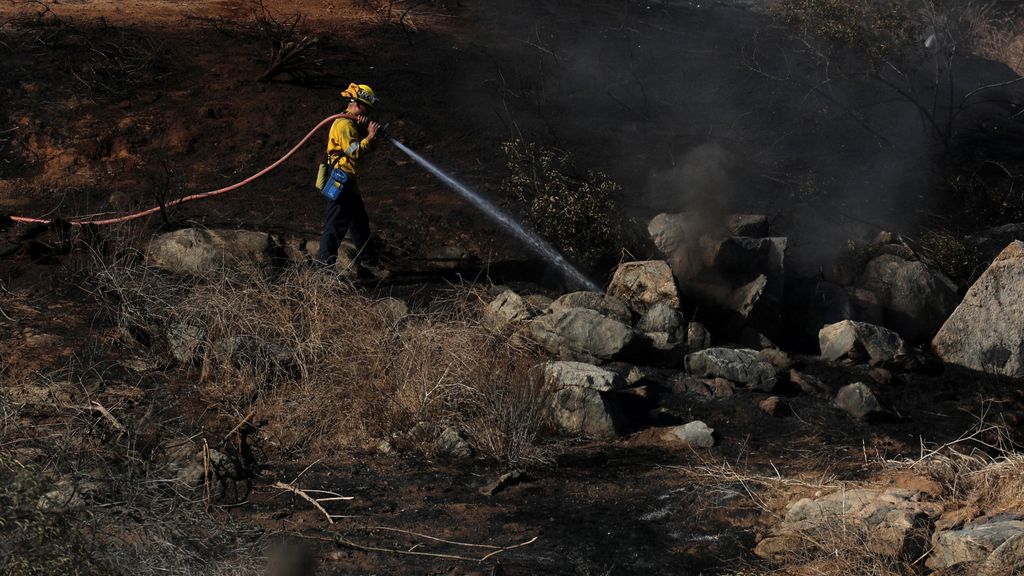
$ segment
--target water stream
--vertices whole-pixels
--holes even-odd
[[[508,231],[522,241],[535,252],[560,271],[573,283],[589,291],[603,292],[599,287],[565,259],[561,254],[545,241],[516,221],[513,217],[496,206],[397,140],[389,137],[389,141],[400,150],[448,186],[464,197]]]

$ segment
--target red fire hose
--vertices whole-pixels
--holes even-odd
[[[117,217],[99,220],[90,220],[72,219],[67,222],[72,225],[106,225],[124,222],[140,218],[157,212],[163,209],[192,201],[220,195],[237,189],[269,173],[291,157],[296,152],[321,128],[329,122],[339,118],[345,118],[356,120],[357,116],[346,114],[335,114],[324,119],[318,124],[297,144],[282,157],[262,170],[239,182],[223,188],[207,192],[199,193],[179,198],[168,202],[163,205]],[[9,216],[10,221],[34,224],[50,224],[54,220],[50,219],[35,218],[16,216]]]

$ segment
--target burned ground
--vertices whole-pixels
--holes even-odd
[[[261,571],[270,541],[283,536],[312,547],[322,574],[717,574],[779,570],[750,552],[789,500],[846,484],[907,485],[894,462],[914,461],[945,445],[996,455],[1016,440],[1024,406],[1018,382],[954,368],[872,370],[794,355],[796,368],[823,381],[820,397],[791,387],[778,390],[783,408],[770,415],[759,405],[769,394],[740,388],[726,397],[683,393],[637,400],[629,433],[607,442],[545,435],[542,457],[524,468],[523,477],[489,496],[479,491],[510,467],[486,457],[458,463],[397,442],[296,448],[274,434],[288,426],[254,402],[252,415],[213,400],[200,366],[175,365],[138,331],[126,335],[95,273],[128,247],[141,247],[154,233],[195,226],[250,229],[306,238],[318,236],[322,206],[309,182],[320,153],[319,136],[290,163],[240,192],[178,208],[127,227],[73,232],[0,222],[0,453],[54,488],[62,479],[99,484],[69,516],[83,522],[86,551],[119,542],[133,551],[96,557],[154,572],[246,574]],[[779,21],[745,3],[633,2],[263,2],[15,2],[0,8],[0,213],[64,217],[131,210],[234,182],[277,159],[322,118],[339,110],[338,90],[352,80],[373,85],[384,102],[380,113],[394,135],[494,198],[504,177],[501,143],[518,138],[555,144],[621,183],[620,205],[637,218],[688,207],[777,214],[792,237],[795,267],[814,268],[840,250],[846,230],[878,227],[904,232],[956,218],[931,159],[939,147],[905,98],[887,107],[875,87],[839,82],[828,98],[815,98],[816,70]],[[534,257],[395,150],[382,145],[361,184],[394,281],[363,290],[369,298],[399,297],[424,316],[458,298],[485,299],[491,281],[554,297],[563,287]],[[179,494],[164,485],[169,442],[183,437],[227,455],[243,467],[222,484]],[[987,117],[1015,117],[1020,101],[1014,85],[963,117],[957,151],[998,149],[997,160],[1012,171],[1019,123],[985,123]],[[302,15],[297,30],[313,38],[322,73],[257,81],[270,65],[272,35],[292,15]],[[832,406],[835,390],[853,381],[877,383],[886,413],[862,423]],[[714,427],[717,445],[691,450],[664,440],[663,428],[699,418]],[[271,485],[294,481],[355,499],[330,503],[333,525],[308,502]],[[1012,81],[1016,75],[1002,63],[972,60],[963,65],[988,85]],[[479,558],[497,549],[438,542],[430,538],[502,547],[531,542],[478,563],[451,557],[409,555],[410,551]],[[476,257],[445,269],[436,262],[465,252]],[[976,503],[963,503],[965,517],[991,512]],[[1004,179],[1006,170],[989,169],[978,178]],[[863,106],[877,111],[863,120],[850,117]]]

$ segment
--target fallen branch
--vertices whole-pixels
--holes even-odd
[[[270,486],[288,491],[309,502],[326,517],[329,524],[334,524],[334,517],[320,503],[326,501],[347,500],[351,500],[355,498],[337,495],[336,493],[319,490],[313,490],[305,491],[289,484],[278,481]],[[325,493],[333,495],[329,498],[316,498],[310,495],[310,492]]]
[[[334,540],[338,545],[345,546],[360,550],[367,551],[399,554],[400,555],[409,555],[467,561],[481,563],[499,554],[534,543],[540,537],[535,537],[527,541],[521,543],[506,547],[499,548],[479,558],[463,556],[459,555],[427,552],[420,552],[413,550],[404,550],[362,545],[346,539],[340,536],[336,536]],[[460,543],[453,544],[466,545]]]
[[[91,408],[99,413],[106,418],[117,431],[123,434],[127,434],[127,428],[116,419],[109,410],[96,401],[91,401]]]

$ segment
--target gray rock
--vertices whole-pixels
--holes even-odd
[[[179,274],[200,275],[220,270],[226,267],[246,267],[267,268],[286,257],[283,250],[268,233],[242,230],[211,230],[190,228],[159,235],[151,240],[146,251],[146,259],[152,265],[164,268]]]
[[[760,299],[768,282],[767,276],[760,274],[753,280],[734,290],[726,299],[724,306],[740,315],[742,318],[746,318],[753,310]]]
[[[609,392],[626,387],[627,383],[623,376],[609,370],[586,363],[570,361],[555,361],[544,364],[543,372],[546,383],[557,389],[572,387],[586,388],[600,392]]]
[[[772,220],[770,216],[759,214],[732,214],[727,221],[727,227],[731,235],[743,237],[761,238],[770,236]]]
[[[522,297],[511,290],[506,290],[501,293],[485,307],[484,314],[485,322],[492,327],[499,328],[528,320],[532,317],[530,307]]]
[[[592,310],[579,308],[572,308],[535,318],[527,323],[526,328],[528,336],[551,352],[564,359],[590,361],[618,359],[629,355],[635,342],[643,338],[630,327],[618,321],[606,317]]]
[[[1011,574],[1024,574],[1024,533],[1018,533],[1010,537],[996,548],[988,557],[980,568],[981,576],[1001,576]]]
[[[687,327],[687,346],[690,351],[694,352],[706,349],[711,347],[711,335],[702,323],[696,322],[690,322]]]
[[[758,238],[770,236],[771,218],[765,215],[755,214],[734,214],[722,221],[720,217],[714,217],[696,212],[685,212],[683,213],[664,213],[656,215],[648,224],[648,231],[653,242],[660,252],[672,260],[687,243],[696,244],[701,237],[726,235]]]
[[[604,294],[586,291],[580,291],[563,295],[551,302],[549,309],[552,313],[573,308],[583,308],[596,311],[602,315],[628,325],[632,323],[633,315],[626,303],[615,297]]]
[[[822,328],[819,332],[819,344],[822,358],[829,361],[844,359],[850,359],[855,361],[868,360],[873,364],[877,364],[901,360],[908,353],[903,340],[896,333],[888,329],[870,324],[846,320]]]
[[[862,419],[871,414],[879,413],[882,407],[869,387],[863,383],[855,382],[841,388],[837,393],[835,400],[836,406],[847,413],[851,416],[858,419]]]
[[[648,309],[643,315],[637,325],[637,329],[645,333],[664,333],[668,335],[669,341],[676,342],[683,340],[685,336],[686,322],[682,313],[666,302],[659,302]]]
[[[680,300],[678,291],[672,271],[665,261],[652,261],[628,262],[618,266],[608,288],[608,293],[623,300],[632,308],[640,312],[644,312],[650,307],[660,302],[665,302],[673,308],[679,308]]]
[[[932,349],[943,361],[981,371],[1019,378],[1024,377],[1024,243],[1016,241],[1005,248],[968,291],[963,301],[946,321],[932,341]]]
[[[545,363],[543,370],[546,385],[552,390],[552,417],[559,429],[568,433],[600,438],[613,438],[623,426],[623,420],[614,391],[624,385],[622,377],[614,373],[588,364],[562,361]]]
[[[930,268],[920,261],[905,259],[894,255],[884,254],[874,258],[868,262],[858,280],[858,286],[877,294],[884,313],[884,325],[894,330],[907,340],[918,341],[930,339],[958,305],[959,297],[955,285],[943,274]]]
[[[873,534],[869,545],[873,551],[888,557],[915,557],[926,548],[925,534],[927,526],[942,513],[942,506],[923,500],[921,492],[897,488],[883,490],[855,488],[840,490],[815,499],[804,498],[790,504],[783,521],[773,529],[772,535],[760,541],[754,551],[760,557],[768,559],[805,550],[816,539],[848,526],[858,526]]]
[[[445,426],[438,435],[434,445],[434,455],[457,460],[465,460],[472,457],[473,451],[469,443],[457,429],[451,426]]]
[[[698,420],[690,422],[684,425],[671,428],[664,434],[664,438],[668,440],[677,441],[690,446],[707,448],[713,446],[715,442],[713,435],[714,430],[706,425],[704,422]]]
[[[933,537],[933,550],[925,565],[934,569],[946,568],[969,562],[986,560],[1005,543],[1024,534],[1024,521],[1013,520],[992,522],[973,526],[968,526],[958,530],[945,530],[937,532]],[[992,563],[1001,562],[1012,563],[1011,553],[1019,544],[1014,542]]]
[[[685,358],[686,371],[692,375],[703,377],[721,377],[731,381],[743,384],[752,389],[764,391],[770,391],[774,388],[778,377],[776,368],[766,361],[759,358],[756,351],[747,349],[710,348],[697,352],[689,354]]]

